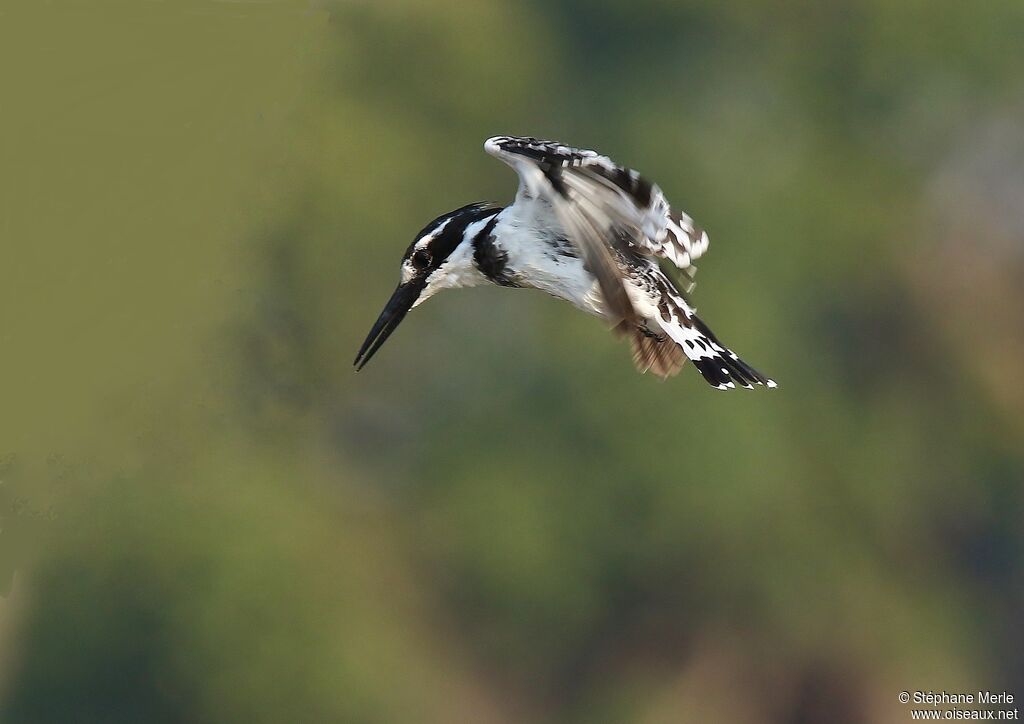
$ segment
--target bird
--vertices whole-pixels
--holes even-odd
[[[411,310],[442,290],[483,285],[539,289],[607,322],[612,330],[630,341],[636,368],[664,379],[677,374],[688,359],[714,389],[777,387],[775,382],[754,369],[718,340],[689,303],[697,261],[708,249],[709,237],[687,214],[671,208],[659,186],[598,152],[531,137],[495,136],[485,140],[484,151],[509,165],[518,175],[519,186],[513,202],[506,207],[486,202],[472,203],[436,217],[417,234],[402,256],[399,283],[353,361],[357,372],[365,366]]]

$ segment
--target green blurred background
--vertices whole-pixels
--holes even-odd
[[[1021,0],[676,1],[486,0],[3,0],[0,9],[0,714],[2,722],[737,722],[889,722],[909,720],[899,691],[1005,689],[1024,697],[1024,11]],[[704,318],[748,360],[780,382],[777,393],[714,393],[690,369],[667,383],[633,373],[628,350],[594,320],[538,293],[487,289],[451,292],[420,308],[358,377],[349,362],[394,285],[400,253],[426,220],[472,200],[509,200],[516,179],[480,147],[497,133],[538,135],[598,149],[656,179],[670,199],[711,231],[695,297]]]

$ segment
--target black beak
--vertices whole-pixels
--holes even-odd
[[[362,345],[354,361],[357,371],[361,370],[397,327],[411,308],[422,289],[422,285],[414,283],[398,286]]]

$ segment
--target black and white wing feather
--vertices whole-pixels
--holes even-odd
[[[728,348],[721,344],[659,269],[654,259],[666,259],[692,280],[696,260],[708,250],[708,236],[684,213],[673,211],[659,188],[630,169],[622,167],[597,152],[528,137],[496,136],[485,141],[485,150],[514,168],[521,180],[516,203],[540,200],[550,206],[570,241],[577,247],[589,271],[596,277],[610,318],[619,332],[632,335],[635,363],[641,371],[651,370],[662,378],[677,373],[686,358],[691,359],[706,381],[718,389],[776,384],[749,366]],[[644,317],[635,311],[622,274],[631,272],[633,286],[651,286],[652,298],[658,299],[658,313]],[[649,257],[647,264],[618,262],[635,256]]]
[[[535,168],[559,196],[581,206],[582,213],[595,217],[596,223],[627,230],[626,237],[637,251],[668,260],[692,279],[696,269],[694,262],[708,249],[708,235],[685,213],[672,210],[659,187],[645,179],[636,171],[617,165],[609,158],[591,150],[574,148],[529,137],[496,136],[485,141],[486,151],[512,166],[532,193],[540,183],[531,183],[528,177],[536,174],[529,169]]]

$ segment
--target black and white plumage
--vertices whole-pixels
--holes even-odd
[[[708,236],[687,214],[672,210],[658,186],[596,152],[526,137],[496,136],[485,141],[484,150],[513,167],[520,179],[515,201],[505,208],[483,203],[471,204],[436,218],[417,235],[402,259],[401,282],[355,358],[357,369],[363,367],[410,310],[442,289],[490,284],[541,289],[611,323],[615,331],[630,338],[637,368],[665,378],[677,373],[689,358],[708,383],[719,389],[776,385],[722,345],[689,305],[679,287],[689,291],[696,268],[693,263],[708,249]],[[678,287],[659,262],[682,277]]]

